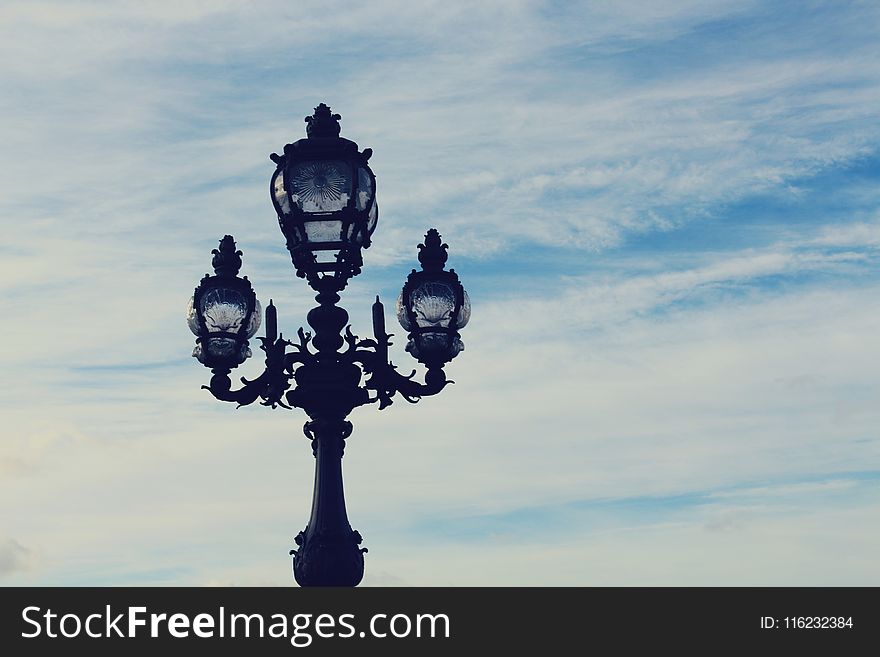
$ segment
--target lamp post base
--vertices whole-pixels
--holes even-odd
[[[293,571],[295,579],[299,585],[304,587],[321,586],[355,587],[361,582],[364,572],[364,553],[367,549],[358,547],[363,539],[356,530],[349,533],[324,534],[315,533],[307,538],[305,533],[300,533],[295,540],[299,548],[291,551],[293,558]]]

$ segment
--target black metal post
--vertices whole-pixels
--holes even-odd
[[[308,430],[313,437],[312,441],[316,462],[314,488],[311,515],[308,525],[295,539],[299,549],[292,551],[294,561],[293,566],[295,579],[302,586],[356,586],[363,577],[365,548],[360,548],[361,535],[350,527],[345,506],[342,472],[342,460],[345,438],[351,433],[351,424],[347,422],[331,422],[313,421],[308,424]]]
[[[322,304],[308,312],[308,322],[315,332],[312,344],[318,351],[313,361],[297,369],[295,375],[297,387],[288,397],[294,405],[304,408],[312,420],[305,425],[304,431],[311,440],[316,462],[315,479],[311,515],[308,525],[295,539],[298,548],[292,551],[295,580],[302,586],[356,586],[363,577],[365,548],[360,548],[361,535],[350,527],[345,506],[342,472],[342,458],[346,439],[351,433],[353,425],[345,419],[352,409],[366,401],[366,391],[360,387],[361,371],[355,364],[341,360],[338,350],[344,343],[341,331],[348,321],[347,311],[335,305],[339,298],[333,280],[329,278],[315,299]]]

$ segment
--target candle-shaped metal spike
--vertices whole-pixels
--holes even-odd
[[[377,294],[376,299],[372,307],[373,330],[377,343],[377,353],[387,362],[388,353],[387,344],[387,336],[385,329],[384,307]]]
[[[373,329],[377,339],[385,336],[385,330],[384,307],[380,300],[379,295],[378,294],[372,307]]]
[[[266,319],[266,338],[270,343],[274,343],[277,338],[277,311],[271,299],[265,311]]]

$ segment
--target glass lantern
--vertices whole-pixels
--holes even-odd
[[[205,365],[214,369],[233,369],[252,355],[247,342],[260,328],[262,310],[248,279],[237,277],[241,264],[241,251],[236,251],[234,239],[226,235],[220,243],[220,248],[213,251],[214,276],[205,275],[190,299],[187,310],[187,322],[190,329],[197,337],[197,343],[192,355]]]
[[[298,276],[306,278],[313,287],[330,278],[335,289],[342,289],[350,277],[358,274],[363,263],[360,249],[368,248],[378,220],[378,209],[375,198],[375,177],[367,163],[372,153],[371,148],[360,152],[356,143],[340,137],[339,114],[331,114],[329,107],[322,103],[315,110],[314,115],[306,118],[307,138],[285,146],[283,155],[272,154],[271,159],[278,165],[270,183],[271,197]]]
[[[422,265],[422,271],[412,270],[397,301],[397,318],[402,327],[410,333],[406,350],[429,367],[442,365],[456,356],[465,348],[458,332],[469,322],[471,311],[470,300],[454,270],[445,271],[444,267],[447,257],[447,245],[442,243],[439,233],[433,228],[425,235],[425,243],[419,245],[419,259]]]

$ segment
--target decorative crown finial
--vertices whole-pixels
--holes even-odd
[[[220,240],[219,249],[212,250],[213,257],[212,264],[216,275],[221,276],[229,276],[233,277],[237,276],[242,264],[241,256],[243,251],[236,250],[236,245],[234,239],[231,235],[226,235]]]
[[[418,258],[424,271],[442,271],[448,258],[448,245],[442,242],[440,234],[436,229],[432,228],[426,233],[424,243],[418,245],[419,251]]]
[[[331,138],[338,137],[341,129],[339,123],[341,115],[331,113],[330,107],[321,102],[314,110],[314,115],[305,117],[305,121],[307,124],[306,130],[308,138]]]

